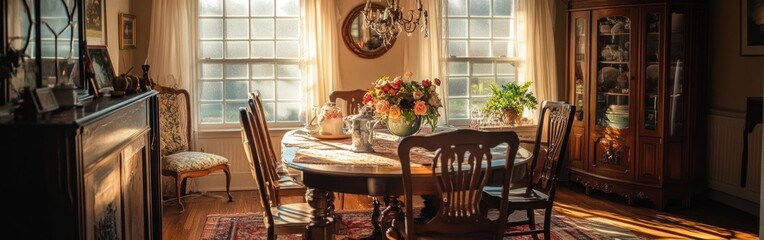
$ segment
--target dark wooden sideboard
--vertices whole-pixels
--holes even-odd
[[[0,161],[5,167],[1,174],[5,192],[3,209],[6,220],[11,222],[7,229],[11,231],[10,236],[25,236],[37,239],[161,239],[161,192],[159,183],[158,138],[158,121],[156,91],[149,91],[116,98],[103,97],[92,101],[79,108],[58,110],[46,118],[40,118],[34,122],[20,122],[9,120],[0,123]]]

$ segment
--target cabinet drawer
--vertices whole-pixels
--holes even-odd
[[[82,135],[83,157],[83,166],[87,167],[95,161],[103,157],[103,156],[116,150],[126,142],[134,135],[144,130],[148,127],[148,120],[147,101],[143,100],[137,102],[93,123],[83,127]]]

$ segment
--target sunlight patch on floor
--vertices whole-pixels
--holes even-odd
[[[617,213],[587,209],[568,204],[560,203],[555,203],[555,209],[568,216],[582,218],[628,229],[641,236],[645,236],[650,238],[667,239],[685,239],[689,238],[712,239],[758,239],[758,236],[743,232],[729,230],[717,227],[711,225],[703,224],[663,214],[654,216],[660,220],[654,221],[624,217],[624,216]]]

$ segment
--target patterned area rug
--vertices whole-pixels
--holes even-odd
[[[263,213],[237,213],[235,214],[216,214],[208,215],[201,238],[203,240],[233,240],[256,239],[266,239],[266,233],[263,223]],[[552,239],[557,240],[602,239],[641,239],[628,230],[613,226],[581,219],[571,218],[554,212],[552,219]],[[350,239],[357,239],[370,235],[372,231],[370,218],[372,210],[347,210],[337,212],[342,215],[342,225],[338,234],[335,239],[339,240]],[[277,237],[283,240],[302,239],[301,235],[288,235]],[[541,212],[537,212],[537,225],[540,229],[543,223]],[[524,236],[506,237],[504,239],[534,239],[529,235]],[[509,228],[508,231],[527,230],[528,226]],[[539,233],[539,238],[543,240],[543,235]],[[514,214],[509,217],[513,218],[518,214]]]

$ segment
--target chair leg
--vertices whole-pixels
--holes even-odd
[[[186,179],[179,177],[181,176],[177,176],[176,179],[176,189],[178,204],[179,204],[181,208],[180,213],[184,212],[184,206],[182,202],[182,198],[183,184],[184,186],[183,181]]]
[[[544,225],[544,238],[547,239],[552,239],[550,238],[551,226],[551,220],[552,208],[551,206],[546,209],[545,208]]]
[[[528,220],[529,230],[531,231],[536,230],[535,216],[534,211],[533,209],[526,209],[526,213]],[[538,239],[538,235],[534,233],[532,235],[534,239]],[[549,238],[544,238],[547,239]]]
[[[223,170],[226,176],[226,190],[228,197],[228,202],[232,202],[232,196],[230,192],[230,188],[231,176],[229,168],[225,167]]]

